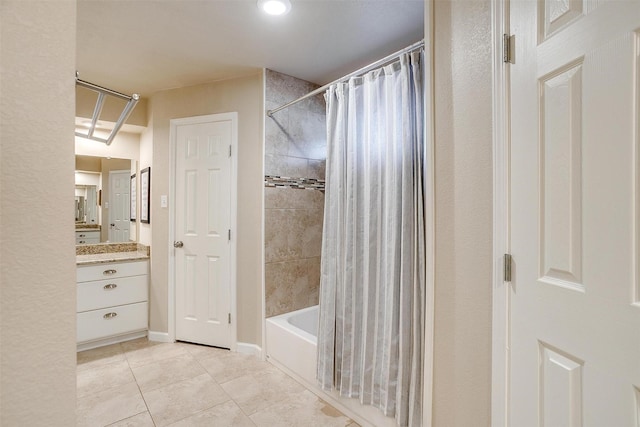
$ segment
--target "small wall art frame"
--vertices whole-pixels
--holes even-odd
[[[134,175],[131,175],[130,188],[130,221],[135,223],[136,219],[136,199],[137,195],[136,174],[132,174]]]
[[[140,222],[143,223],[150,224],[150,166],[140,171]]]

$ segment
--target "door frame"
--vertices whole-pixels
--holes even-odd
[[[509,393],[510,367],[509,338],[510,288],[509,283],[504,281],[503,272],[503,264],[504,254],[510,253],[510,104],[510,64],[503,62],[503,34],[510,34],[510,15],[509,0],[491,0],[493,74],[492,75],[493,155],[493,259],[492,298],[492,346],[491,423],[493,427],[504,427],[509,425]]]
[[[424,52],[423,81],[424,95],[423,99],[424,123],[424,149],[423,156],[425,176],[423,181],[426,205],[424,209],[425,223],[425,278],[424,314],[422,382],[422,426],[427,427],[433,426],[433,402],[435,323],[435,213],[435,161],[435,79],[434,51],[435,41],[434,2],[428,0],[425,4],[424,33]]]
[[[168,276],[168,337],[170,342],[176,342],[175,295],[176,290],[175,277],[175,249],[173,245],[175,238],[175,229],[176,207],[174,202],[176,193],[175,185],[176,173],[177,126],[183,125],[198,124],[231,120],[231,207],[230,218],[231,222],[230,259],[230,292],[231,334],[230,351],[237,351],[237,276],[236,272],[237,260],[237,188],[238,116],[237,112],[216,114],[170,119],[169,166],[169,198],[171,205],[169,212],[169,224],[168,251],[169,255]]]

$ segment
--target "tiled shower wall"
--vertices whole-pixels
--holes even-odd
[[[326,146],[325,102],[321,94],[278,112],[271,117],[266,117],[265,154],[265,192],[265,266],[266,312],[267,317],[318,304],[321,241],[324,204],[324,193],[317,189],[292,188],[284,186],[282,176],[304,182],[300,187],[317,187],[317,184],[307,185],[316,180],[323,183],[325,170]],[[314,84],[267,69],[265,82],[266,86],[265,102],[267,110],[275,108],[308,93],[317,88]]]

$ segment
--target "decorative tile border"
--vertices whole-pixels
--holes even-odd
[[[325,180],[322,180],[310,178],[294,178],[281,176],[265,175],[265,187],[289,188],[294,189],[313,189],[323,191],[325,190]]]

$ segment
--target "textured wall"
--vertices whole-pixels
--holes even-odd
[[[491,78],[492,72],[490,0],[450,0],[434,2],[435,94],[435,144],[436,180],[435,310],[433,416],[433,426],[490,426],[491,404],[492,200],[492,106]]]
[[[160,195],[169,195],[169,157],[170,119],[229,112],[238,112],[238,141],[237,272],[237,338],[239,342],[261,345],[262,339],[261,315],[262,255],[262,181],[263,147],[261,134],[263,107],[261,72],[251,76],[159,92],[153,95],[149,104],[153,143],[152,152],[151,189],[151,243],[150,330],[165,333],[168,329],[168,305],[169,209],[160,207]],[[146,230],[141,229],[142,240],[146,240]],[[140,167],[146,167],[142,158]]]
[[[76,5],[75,0],[55,1],[4,1],[0,2],[0,61],[2,67],[0,81],[0,239],[0,426],[75,426],[76,390],[76,349],[75,250],[73,213],[74,161],[74,128]]]
[[[266,187],[265,192],[265,312],[268,317],[318,304],[319,294],[321,238],[324,207],[324,194],[318,190]],[[275,113],[273,117],[265,117],[265,175],[298,178],[324,179],[326,152],[326,135],[325,102],[320,95]],[[308,93],[318,87],[311,83],[266,69],[265,94],[265,104],[267,109],[275,108]]]

